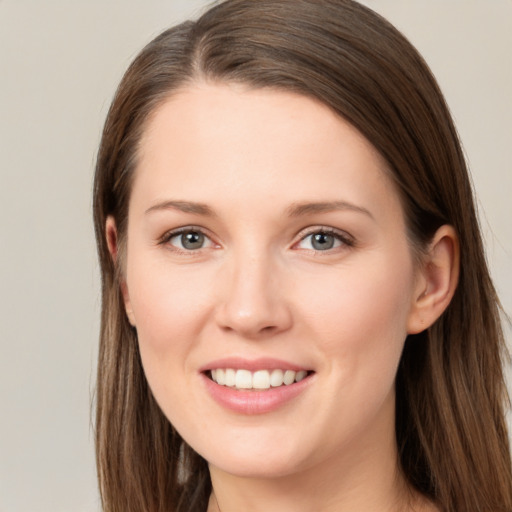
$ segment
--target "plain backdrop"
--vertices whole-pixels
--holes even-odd
[[[122,73],[141,47],[166,27],[200,12],[207,3],[203,0],[87,0],[0,0],[0,406],[0,512],[91,512],[99,510],[90,411],[94,381],[99,309],[99,282],[91,217],[91,192],[96,149],[106,112]],[[512,175],[511,171],[512,71],[512,0],[366,0],[366,4],[380,12],[405,33],[425,57],[437,77],[451,107],[472,171],[490,265],[507,314],[512,313]]]

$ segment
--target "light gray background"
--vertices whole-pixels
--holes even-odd
[[[99,284],[91,218],[91,192],[94,161],[101,128],[110,100],[122,73],[137,51],[162,29],[196,13],[207,3],[203,0],[43,1],[35,0],[0,0],[0,220],[1,224],[0,283],[0,512],[90,512],[100,510],[95,477],[90,405],[94,380],[99,308]],[[367,4],[386,16],[413,41],[432,67],[451,106],[471,167],[488,248],[488,257],[506,312],[512,313],[511,129],[512,113],[512,0],[366,0]]]

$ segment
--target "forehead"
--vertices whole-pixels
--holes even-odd
[[[391,203],[383,206],[396,206],[398,196],[388,175],[385,161],[371,144],[351,125],[319,101],[295,93],[265,89],[250,89],[241,85],[201,83],[189,86],[175,93],[155,110],[148,122],[141,140],[133,192],[156,200],[170,194],[174,198],[209,202],[214,199],[236,201],[242,207],[270,198],[283,202],[341,200],[349,196],[354,201],[369,203],[380,197],[390,199]]]
[[[268,88],[251,88],[243,84],[229,83],[196,83],[176,91],[153,112],[146,125],[141,142],[143,157],[145,150],[152,150],[165,139],[166,143],[172,142],[171,137],[195,145],[205,138],[212,142],[229,141],[234,145],[243,143],[248,150],[247,143],[252,136],[253,147],[265,142],[269,151],[276,144],[297,142],[306,150],[315,150],[332,142],[340,149],[348,145],[357,146],[359,151],[367,153],[368,157],[379,161],[379,167],[385,167],[385,163],[376,150],[363,135],[326,105],[318,100],[294,92]]]

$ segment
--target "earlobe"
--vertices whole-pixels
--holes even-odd
[[[129,296],[128,290],[125,282],[122,282],[120,286],[121,286],[121,290],[123,297],[125,309],[126,314],[130,324],[134,327],[136,327],[135,319],[131,305],[131,302]]]
[[[106,221],[106,226],[105,233],[108,249],[115,266],[118,262],[119,250],[119,244],[117,230],[115,221],[113,217],[109,216]],[[123,298],[126,315],[131,325],[135,327],[135,320],[132,309],[127,284],[125,279],[121,277],[119,285]]]
[[[433,238],[422,264],[417,288],[413,297],[413,304],[409,315],[407,329],[409,334],[416,334],[431,326],[442,314],[448,306],[456,290],[459,274],[459,245],[457,236],[452,226],[444,225],[438,229]]]

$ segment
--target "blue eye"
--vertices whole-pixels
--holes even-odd
[[[311,243],[312,247],[316,250],[326,250],[330,249],[334,247],[337,240],[333,235],[325,233],[316,233],[311,236]]]
[[[340,247],[343,245],[351,246],[352,242],[347,238],[336,232],[325,230],[319,230],[303,237],[297,245],[298,248],[319,251],[326,251]]]
[[[213,246],[212,241],[208,237],[198,230],[189,229],[176,233],[171,233],[167,238],[167,242],[175,248],[186,251],[192,251]]]

